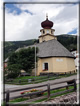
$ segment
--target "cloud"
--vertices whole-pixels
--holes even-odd
[[[45,20],[46,18],[46,13],[48,13],[49,20],[53,21],[54,22],[54,26],[53,27],[55,30],[55,35],[64,34],[62,33],[67,34],[69,31],[70,33],[73,29],[77,28],[77,5],[65,4],[22,4],[18,5],[19,4],[15,5],[16,7],[17,8],[21,10],[21,13],[16,15],[17,11],[15,8],[14,11],[10,12],[9,13],[10,9],[11,8],[6,8],[5,15],[5,40],[8,41],[24,40],[38,38],[39,35],[40,37],[40,29],[42,29],[41,26],[41,22]]]
[[[55,2],[55,0],[37,0],[39,1],[35,0],[3,0],[6,2]],[[56,2],[79,2],[79,0],[56,0]]]
[[[54,20],[55,24],[54,22],[54,27],[56,30],[55,34],[64,33],[65,33],[65,34],[70,32],[74,29],[77,28],[78,23],[78,19],[77,14],[78,14],[77,5],[73,5],[69,4],[68,6],[67,3],[64,7],[64,8],[55,18],[54,16]],[[77,33],[76,32],[76,34],[77,34]]]
[[[5,7],[8,11],[8,13],[11,13],[15,11],[15,15],[16,13],[17,15],[21,13],[21,9],[17,8],[18,7],[13,4],[5,4]]]

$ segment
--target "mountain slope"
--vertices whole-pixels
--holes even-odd
[[[37,39],[30,39],[32,40],[20,41],[6,41],[4,47],[4,57],[5,59],[13,52],[17,49],[25,46],[33,45],[36,40]]]
[[[20,41],[6,41],[4,47],[4,57],[5,59],[13,52],[17,49],[21,47],[32,45],[36,42],[38,42],[38,39],[30,39],[32,40]],[[64,34],[60,35],[57,35],[57,40],[69,50],[76,50],[77,48],[77,36],[71,35]]]

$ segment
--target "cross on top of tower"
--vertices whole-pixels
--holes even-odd
[[[46,19],[48,19],[48,14],[46,12]]]
[[[42,28],[52,29],[50,28],[53,27],[53,22],[48,20],[48,14],[46,12],[46,20],[41,23]]]

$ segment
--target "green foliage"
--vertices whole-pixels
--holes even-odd
[[[17,77],[19,74],[21,69],[25,70],[26,72],[31,73],[32,69],[34,69],[35,65],[35,47],[30,48],[32,47],[30,47],[26,49],[22,49],[17,52],[13,53],[12,54],[9,58],[8,65],[7,69],[8,67],[8,77],[11,77],[9,78],[13,77]],[[38,52],[38,48],[36,48],[36,54]],[[38,59],[36,56],[36,61]]]
[[[7,75],[8,73],[7,78],[13,78],[17,77],[20,73],[21,66],[18,64],[13,64],[11,65],[12,64],[8,65],[7,70],[8,68]]]
[[[34,43],[34,42],[38,41],[35,39],[30,39],[32,40],[20,41],[6,41],[4,44],[4,50],[5,54],[4,57],[6,58],[13,53],[16,49],[26,46],[33,45]]]
[[[70,51],[73,50],[77,50],[77,36],[71,35],[61,35],[57,36],[58,41]]]

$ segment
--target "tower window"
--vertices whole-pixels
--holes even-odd
[[[45,33],[44,29],[43,31],[43,35]]]
[[[51,34],[53,34],[53,31],[51,29]]]
[[[47,30],[47,33],[49,33],[49,30]]]

